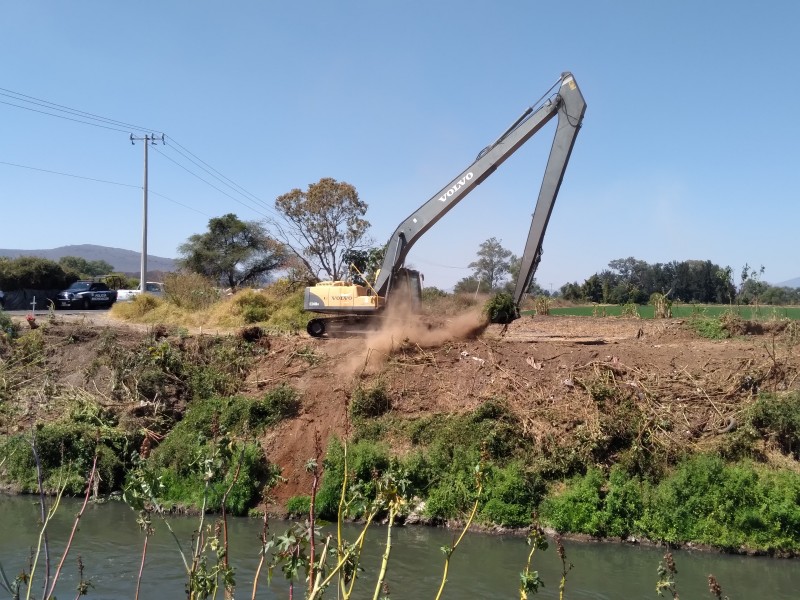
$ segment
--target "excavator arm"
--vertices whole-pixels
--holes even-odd
[[[534,275],[541,255],[543,238],[586,107],[583,97],[571,73],[564,73],[551,91],[558,87],[557,91],[537,108],[528,108],[498,139],[483,150],[472,164],[401,223],[389,239],[386,255],[374,287],[379,296],[388,297],[401,277],[406,256],[416,241],[469,193],[489,176],[509,157],[551,120],[558,115],[558,123],[526,244],[521,260],[521,267],[514,294],[515,304],[519,304]]]

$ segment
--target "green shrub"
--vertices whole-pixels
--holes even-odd
[[[373,418],[381,416],[391,409],[391,399],[382,381],[378,381],[371,388],[365,388],[360,385],[355,389],[352,395],[350,405],[350,411],[351,415],[354,419],[363,418]]]
[[[61,483],[66,483],[65,492],[69,495],[78,495],[84,492],[95,454],[98,456],[97,471],[100,477],[99,491],[106,493],[120,488],[124,479],[125,470],[129,467],[133,450],[142,439],[111,428],[94,426],[83,422],[65,420],[39,426],[35,433],[35,442],[41,466],[44,491],[54,493]],[[3,478],[15,483],[25,492],[36,492],[38,488],[36,467],[29,435],[18,435],[10,438],[0,447],[0,461],[5,457]]]
[[[603,518],[603,506],[601,491],[605,483],[605,479],[600,469],[590,469],[585,476],[576,476],[569,484],[565,491],[556,496],[547,498],[541,505],[541,516],[543,523],[550,525],[560,532],[584,533],[595,536],[601,536],[605,534],[605,526]]]
[[[274,331],[293,333],[305,331],[307,324],[311,317],[304,309],[304,293],[302,289],[301,290],[292,292],[285,296],[281,297],[279,305],[274,310],[266,323],[266,327]]]
[[[285,419],[294,417],[298,415],[301,407],[301,402],[297,391],[289,385],[282,383],[264,395],[262,399],[252,403],[247,423],[252,427],[273,425]]]
[[[800,474],[784,473],[779,476],[756,468],[750,463],[727,465],[718,457],[702,455],[683,461],[673,474],[655,487],[646,507],[640,524],[645,535],[653,539],[676,543],[692,541],[729,549],[745,547],[761,550],[770,550],[797,546],[800,541],[800,509],[796,503],[800,498]]]
[[[644,495],[649,488],[637,477],[632,477],[622,468],[615,465],[610,471],[607,484],[607,491],[604,498],[603,516],[605,535],[612,537],[626,537],[637,530],[637,521],[641,518],[644,508]]]
[[[65,288],[79,277],[73,273],[68,273],[57,263],[48,259],[30,256],[23,256],[15,258],[0,257],[0,289],[7,291],[26,289],[49,290],[57,290]]]
[[[445,519],[461,517],[473,504],[477,496],[477,489],[474,466],[480,462],[480,455],[476,452],[467,452],[460,456],[454,467],[447,471],[438,475],[429,489],[428,497],[426,502],[425,511],[428,516],[437,519]],[[465,467],[471,463],[473,468]]]
[[[699,336],[710,339],[725,339],[731,336],[720,319],[716,318],[698,315],[689,320],[689,325]]]
[[[450,295],[448,293],[434,286],[428,286],[423,289],[421,297],[422,302],[432,302],[438,299],[447,297]]]
[[[288,515],[293,518],[301,518],[310,514],[311,497],[307,495],[301,495],[299,496],[294,496],[287,501],[285,507]]]
[[[762,394],[752,406],[749,411],[748,420],[763,437],[774,441],[782,452],[792,456],[796,459],[800,459],[800,393],[794,393],[781,396],[767,394]]]
[[[501,292],[494,295],[484,306],[484,312],[492,323],[509,323],[519,317],[518,310],[513,298],[509,293]]]
[[[530,524],[532,520],[532,515],[544,496],[546,489],[544,482],[538,474],[527,471],[521,463],[514,462],[502,468],[488,468],[484,484],[485,493],[479,515],[483,521],[508,527],[522,527]]]
[[[391,462],[388,450],[384,445],[366,440],[362,440],[348,445],[347,464],[349,484],[358,487],[364,498],[373,498],[375,493],[375,479],[390,467]],[[324,462],[324,473],[316,504],[319,515],[324,518],[334,520],[337,516],[344,474],[344,447],[337,437],[332,437],[329,443]],[[355,506],[349,516],[358,517],[363,511],[363,506]]]
[[[267,393],[259,400],[236,396],[225,398],[215,397],[207,399],[197,399],[189,405],[182,420],[175,425],[160,444],[153,450],[152,459],[156,465],[174,470],[181,475],[190,471],[194,462],[204,452],[209,441],[226,434],[237,435],[248,433],[257,433],[285,418],[296,415],[300,405],[296,391],[288,385],[281,385]]]
[[[265,294],[250,290],[244,290],[237,293],[234,297],[232,303],[235,311],[241,315],[244,321],[248,324],[267,321],[274,310],[276,306],[276,302]]]
[[[277,467],[268,462],[261,447],[256,443],[231,442],[222,449],[215,449],[214,443],[204,443],[186,471],[178,471],[167,468],[158,469],[162,485],[160,496],[164,502],[198,509],[204,505],[204,495],[206,510],[217,511],[221,509],[223,497],[227,491],[226,509],[233,515],[244,515],[260,500],[263,487],[270,484],[279,472]],[[208,488],[204,487],[207,480]]]

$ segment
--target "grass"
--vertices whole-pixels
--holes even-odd
[[[149,296],[137,296],[133,301],[115,304],[111,310],[111,315],[121,320],[147,324],[201,328],[221,328],[232,329],[256,324],[267,330],[284,333],[296,333],[304,330],[310,317],[303,309],[303,289],[293,289],[289,283],[279,281],[262,290],[244,289],[230,296],[214,296],[200,306],[187,305],[168,293],[165,300]]]
[[[672,307],[672,317],[682,319],[700,315],[715,318],[733,311],[746,320],[770,320],[783,319],[800,320],[800,307],[790,306],[741,306],[717,305],[683,304],[674,303]],[[579,306],[549,308],[550,315],[567,316],[594,316],[600,306],[605,312],[606,316],[622,316],[625,307],[621,305],[577,305]],[[654,307],[650,305],[639,305],[636,310],[641,318],[653,319]],[[523,315],[531,315],[536,313],[532,311],[523,311]]]

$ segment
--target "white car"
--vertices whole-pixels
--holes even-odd
[[[164,284],[159,282],[146,282],[145,287],[145,292],[158,297],[164,297]],[[117,290],[117,302],[132,301],[135,296],[141,293],[141,289],[129,289],[125,290]]]

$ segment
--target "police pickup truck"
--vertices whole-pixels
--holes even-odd
[[[56,308],[76,308],[89,309],[97,307],[109,307],[114,304],[117,298],[117,292],[108,288],[107,284],[102,282],[88,281],[76,281],[69,288],[58,293],[55,303]]]

